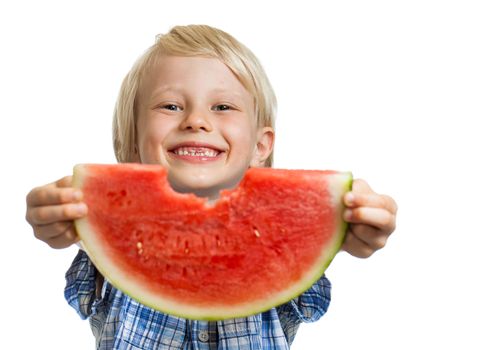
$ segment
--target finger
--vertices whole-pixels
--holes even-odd
[[[73,220],[83,217],[87,214],[87,205],[83,203],[72,203],[68,204],[45,206],[37,207],[28,209],[26,218],[29,223],[33,225],[43,225],[52,224],[57,222]]]
[[[365,243],[375,251],[383,248],[386,244],[389,234],[385,233],[382,231],[376,229],[371,226],[359,224],[351,224],[350,228],[352,233],[361,241]]]
[[[370,186],[365,180],[361,179],[354,179],[352,185],[352,191],[364,193],[373,192],[372,188]]]
[[[343,217],[345,221],[356,224],[363,224],[373,226],[380,230],[391,233],[395,227],[395,216],[388,211],[384,209],[379,208],[361,207],[356,207],[358,208],[346,209],[344,212]]]
[[[74,230],[74,226],[73,221],[64,221],[46,225],[35,225],[33,229],[36,238],[45,241],[49,240],[62,234],[68,230]]]
[[[55,249],[60,249],[68,247],[75,243],[79,241],[79,237],[78,236],[73,228],[73,224],[71,229],[69,229],[62,234],[58,236],[52,238],[47,241],[46,241],[49,246]]]
[[[71,187],[72,176],[66,176],[54,182],[47,184],[43,186],[37,187],[28,193],[26,200],[28,206],[34,206],[52,204],[62,203],[71,200],[71,194],[68,200],[68,195],[70,190],[60,193],[56,188],[60,188]],[[58,195],[64,197],[59,199]],[[80,200],[78,197],[76,200]]]
[[[56,187],[62,188],[63,187],[72,187],[72,176],[66,176],[60,179],[55,182]]]
[[[393,214],[395,214],[397,210],[397,206],[394,200],[390,197],[386,195],[382,195],[374,193],[363,193],[347,192],[344,197],[344,202],[346,206],[351,208],[358,207],[364,207],[383,208],[389,211]]]
[[[82,191],[71,188],[60,188],[53,186],[47,185],[45,186],[36,188],[31,191],[27,196],[26,200],[27,206],[31,207],[44,206],[50,205],[67,203],[74,202],[82,200]]]
[[[359,258],[368,258],[374,253],[374,249],[373,249],[364,242],[354,235],[350,229],[346,236],[342,249],[352,255]]]

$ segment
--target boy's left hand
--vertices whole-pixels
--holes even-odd
[[[394,200],[388,196],[375,193],[365,181],[358,179],[353,181],[353,189],[344,196],[344,203],[347,207],[343,215],[345,220],[349,223],[349,228],[342,249],[354,256],[361,258],[366,258],[372,255],[376,251],[384,247],[389,236],[395,230],[397,206]]]

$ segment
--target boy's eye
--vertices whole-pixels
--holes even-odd
[[[232,108],[228,105],[222,104],[220,104],[213,107],[213,110],[218,111],[222,111],[229,110]]]
[[[174,104],[166,104],[168,105],[164,105],[163,108],[168,110],[171,111],[181,111],[182,109],[182,108]]]

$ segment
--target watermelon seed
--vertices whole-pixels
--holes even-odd
[[[254,233],[256,237],[260,237],[260,233],[255,227],[254,229]]]
[[[142,242],[137,242],[137,246],[136,244],[138,250],[138,254],[141,255],[143,252],[142,246]]]
[[[185,254],[188,254],[189,253],[189,249],[187,248],[185,248]]]

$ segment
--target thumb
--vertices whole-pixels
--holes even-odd
[[[57,188],[58,187],[60,188],[65,187],[72,187],[72,176],[66,176],[60,179],[55,182]]]

